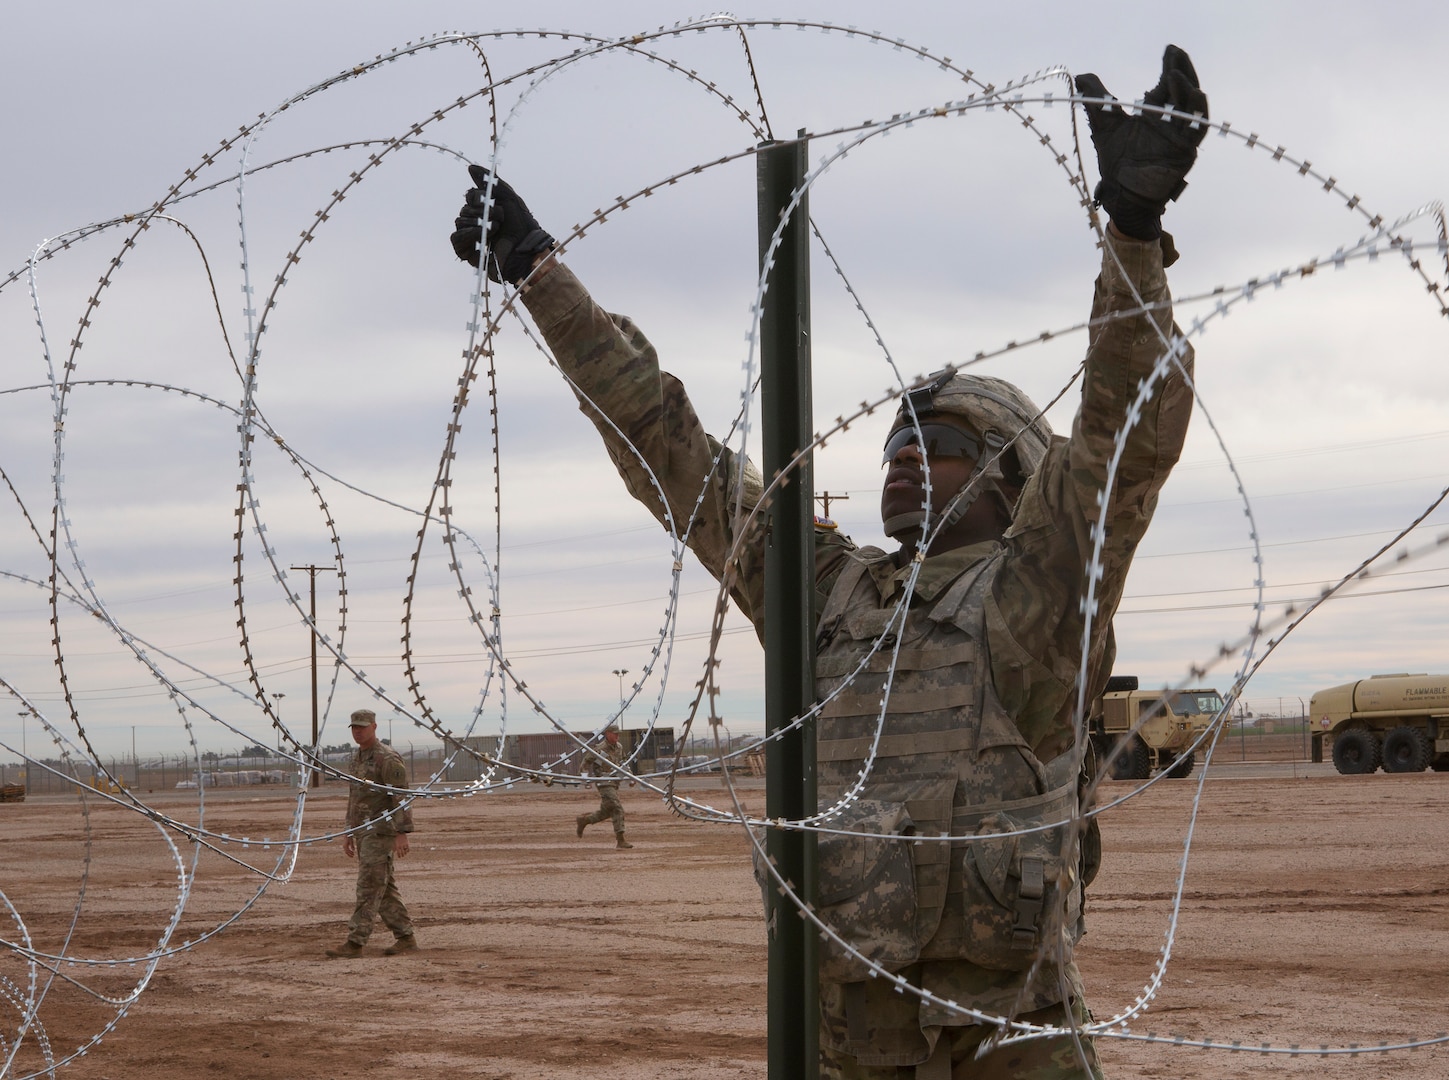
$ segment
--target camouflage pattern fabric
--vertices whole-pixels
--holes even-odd
[[[986,681],[972,676],[981,666],[987,633],[985,611],[1001,560],[996,543],[989,558],[973,560],[967,547],[942,557],[965,552],[943,593],[928,589],[929,601],[913,604],[900,624],[881,603],[866,560],[853,556],[821,616],[816,683],[824,703],[816,728],[821,806],[838,801],[856,781],[867,753],[875,753],[864,799],[853,801],[833,824],[881,838],[826,834],[819,839],[821,917],[856,949],[893,971],[919,960],[967,959],[989,970],[1022,971],[1031,965],[1042,943],[1060,943],[1064,932],[1075,938],[1081,903],[1073,867],[1065,863],[1066,829],[1040,827],[1071,818],[1076,802],[1076,761],[1069,753],[1044,764],[1032,754]],[[828,941],[822,949],[822,977],[847,982],[870,978],[869,968]],[[913,918],[903,921],[868,910],[875,897],[913,908]],[[894,879],[861,858],[861,844],[871,845],[896,867]],[[947,835],[978,838],[978,842],[949,845],[911,842],[908,837]],[[1048,1004],[1055,999],[1056,970],[1048,964],[1037,977]],[[890,708],[881,717],[888,679]]]
[[[606,740],[602,740],[591,748],[606,761],[591,754],[587,755],[584,767],[584,774],[598,778],[595,785],[600,797],[600,808],[583,818],[586,824],[594,824],[611,819],[614,834],[619,837],[625,833],[625,819],[623,807],[618,795],[619,775],[612,766],[621,768],[628,755],[622,743],[611,744]]]
[[[355,910],[349,921],[349,940],[361,945],[367,942],[371,935],[375,921],[380,918],[398,939],[413,935],[413,926],[395,883],[393,850],[395,835],[361,834],[357,840],[358,873]]]
[[[942,1080],[1104,1080],[1091,1039],[1080,1040],[1087,1063],[1086,1069],[1070,1034],[993,1048],[977,1059],[977,1050],[994,1031],[990,1026],[974,1026],[943,1028],[924,1072],[934,1068]],[[868,1065],[853,1056],[836,1052],[823,1043],[819,1080],[918,1080],[917,1066]],[[1018,1016],[1021,1021],[1041,1025],[1066,1026],[1061,1004]],[[1072,1001],[1073,1022],[1079,1026],[1091,1019],[1076,984]],[[880,1014],[883,1020],[891,1017],[891,1002]],[[891,994],[892,1002],[902,1002],[901,995]],[[901,1019],[909,1023],[909,1014]]]
[[[1080,933],[1081,879],[1073,836],[1012,837],[1020,825],[1069,817],[1075,781],[1072,715],[1084,624],[1079,605],[1107,465],[1138,388],[1164,351],[1159,334],[1174,334],[1160,243],[1108,238],[1094,293],[1081,405],[1069,438],[1055,437],[1023,492],[1002,541],[958,548],[924,559],[904,623],[891,621],[913,566],[899,554],[858,548],[834,530],[816,529],[817,692],[829,700],[819,726],[822,806],[852,781],[882,728],[869,781],[845,826],[874,835],[846,838],[834,854],[822,854],[822,888],[833,886],[837,925],[867,954],[944,998],[989,1011],[1060,1009],[1062,983],[1079,985],[1070,947]],[[602,311],[565,266],[553,262],[523,299],[598,430],[629,491],[661,521],[688,533],[691,548],[763,635],[762,522],[743,538],[735,564],[724,565],[739,528],[733,510],[737,491],[747,512],[762,495],[759,472],[706,434],[679,380],[660,369],[654,348],[631,320]],[[1110,626],[1132,558],[1185,437],[1192,403],[1187,380],[1178,372],[1156,387],[1124,447],[1110,500],[1088,661],[1088,698],[1103,690],[1115,653]],[[827,957],[821,974],[822,1042],[828,1059],[887,1069],[925,1065],[939,1040],[980,1039],[988,1032],[953,1011],[889,992],[841,956]],[[946,833],[974,839],[949,845],[911,843],[901,837]],[[1041,945],[1051,946],[1049,963],[1028,974]],[[891,668],[895,671],[883,717],[879,703]],[[1192,350],[1184,348],[1181,367],[1192,372]],[[1149,310],[1135,313],[1134,286]]]
[[[599,739],[586,751],[583,769],[584,774],[599,779],[599,787],[611,785],[617,788],[623,766],[628,757],[628,753],[622,742],[611,743],[606,739]]]
[[[625,831],[625,815],[618,793],[618,783],[600,783],[598,787],[600,798],[600,808],[583,817],[585,824],[594,824],[610,819],[615,835],[622,835]]]
[[[367,824],[366,834],[391,837],[399,832],[408,833],[413,831],[411,806],[399,809],[404,796],[361,784],[354,784],[350,786],[346,820],[347,828],[356,829]],[[407,769],[399,753],[392,747],[378,741],[366,750],[359,748],[353,755],[347,771],[360,780],[400,789],[408,787]]]
[[[393,851],[397,832],[411,833],[413,829],[411,806],[399,810],[401,795],[354,783],[350,786],[346,820],[347,828],[360,830],[354,834],[357,849],[358,873],[355,910],[349,922],[349,940],[365,945],[378,916],[399,938],[412,935],[412,925],[395,883]],[[408,785],[407,770],[399,752],[378,740],[369,748],[356,750],[349,764],[349,772],[359,780],[402,789]]]

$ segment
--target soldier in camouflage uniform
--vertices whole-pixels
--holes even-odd
[[[634,846],[626,839],[624,810],[618,794],[620,773],[628,754],[620,743],[618,725],[610,724],[605,730],[603,743],[586,751],[583,774],[597,778],[595,785],[600,797],[600,806],[595,812],[576,816],[576,833],[581,839],[588,825],[611,819],[616,840],[616,849],[629,849]]]
[[[344,838],[344,854],[358,859],[356,906],[349,923],[349,936],[340,947],[326,950],[329,957],[359,957],[379,915],[396,940],[382,951],[389,956],[417,950],[414,928],[394,880],[394,859],[408,855],[413,824],[410,806],[401,806],[402,795],[360,782],[350,786],[345,826],[352,831]],[[398,752],[378,739],[375,714],[368,708],[351,713],[350,730],[358,748],[349,765],[349,772],[359,780],[399,790],[408,787],[407,768]]]
[[[956,1076],[1045,1080],[1101,1076],[1091,1040],[1064,1035],[983,1049],[1000,1027],[903,992],[871,974],[861,955],[947,1002],[1039,1025],[1075,1026],[1089,1019],[1071,949],[1082,930],[1082,895],[1097,863],[1096,833],[1074,827],[1082,773],[1074,710],[1084,633],[1084,583],[1116,435],[1136,411],[1109,495],[1087,659],[1087,699],[1103,689],[1115,652],[1110,626],[1131,560],[1184,440],[1191,408],[1192,351],[1173,324],[1164,268],[1177,256],[1159,218],[1182,189],[1206,124],[1121,110],[1094,75],[1079,78],[1102,177],[1094,196],[1110,217],[1094,292],[1081,403],[1069,437],[1056,436],[1024,393],[1001,380],[946,371],[908,392],[885,443],[881,519],[900,550],[860,549],[833,530],[816,530],[817,692],[823,704],[817,727],[820,808],[834,808],[855,782],[880,731],[863,789],[829,824],[855,835],[820,837],[819,914],[854,950],[821,944],[822,1075],[843,1080],[934,1080]],[[690,547],[763,634],[764,557],[760,524],[736,546],[736,494],[749,511],[763,494],[759,473],[705,432],[680,381],[660,369],[654,349],[631,319],[606,314],[551,252],[553,243],[512,188],[474,166],[474,182],[451,239],[457,255],[476,266],[483,251],[490,277],[524,286],[523,301],[570,379],[631,494],[663,521],[689,522]],[[1186,53],[1169,45],[1160,82],[1143,101],[1206,117],[1208,105]],[[1138,386],[1171,351],[1170,373],[1138,408]],[[904,836],[963,837],[951,845],[900,842]],[[488,193],[493,201],[485,245],[480,221]],[[907,580],[919,569],[905,609]]]

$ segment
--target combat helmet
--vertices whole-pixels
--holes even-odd
[[[928,416],[952,416],[980,441],[982,448],[976,466],[934,527],[947,528],[963,517],[975,500],[983,495],[997,499],[1009,515],[1014,508],[999,484],[1002,480],[1019,489],[1042,464],[1054,433],[1041,411],[1017,386],[995,377],[942,369],[906,392],[891,427],[890,436]],[[922,527],[927,517],[925,508],[894,516],[883,522],[886,534],[895,538]]]

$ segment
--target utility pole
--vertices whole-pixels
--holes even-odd
[[[318,633],[316,621],[316,575],[320,572],[336,572],[336,568],[312,565],[290,567],[295,571],[305,571],[309,574],[310,597],[309,613],[311,636],[311,699],[312,711],[311,746],[314,757],[318,754],[319,728],[318,678],[317,657],[317,643]],[[314,765],[310,773],[310,787],[317,787],[320,783],[320,773]]]
[[[816,495],[815,498],[822,503],[822,517],[828,521],[830,520],[830,504],[832,500],[837,501],[846,501],[850,498],[848,494],[833,494],[827,491]]]

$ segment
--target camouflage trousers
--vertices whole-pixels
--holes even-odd
[[[596,786],[600,797],[600,808],[583,818],[586,824],[595,824],[607,820],[612,820],[614,833],[619,837],[625,833],[625,822],[624,811],[618,793],[618,783],[601,783]]]
[[[356,890],[356,907],[350,920],[348,940],[361,945],[367,942],[372,932],[374,923],[379,916],[398,939],[413,935],[413,927],[396,885],[393,870],[395,837],[366,834],[357,837],[358,876]]]
[[[822,1030],[820,1080],[1104,1080],[1091,1038],[1080,1040],[1089,1066],[1085,1071],[1070,1035],[1029,1041],[996,1048],[977,1059],[977,1049],[996,1029],[981,1025],[942,1028],[935,1054],[921,1066],[863,1066],[854,1057],[828,1047],[826,1033]],[[1060,1004],[1016,1017],[1027,1023],[1062,1025],[1063,1009]],[[1076,997],[1072,1009],[1077,1023],[1084,1024],[1091,1020],[1082,998]]]

